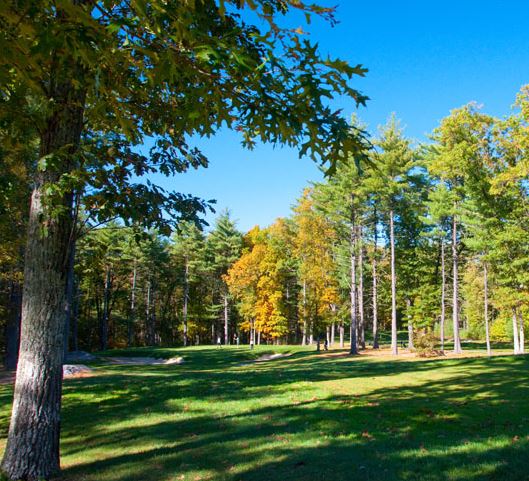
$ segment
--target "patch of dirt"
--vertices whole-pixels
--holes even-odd
[[[104,358],[100,358],[110,364],[121,365],[168,365],[181,364],[185,361],[182,357],[176,357],[168,359],[155,358],[149,357],[108,357]]]
[[[93,373],[93,369],[85,365],[79,364],[63,364],[63,378],[78,377],[86,377]]]

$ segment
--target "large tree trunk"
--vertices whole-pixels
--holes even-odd
[[[391,262],[391,317],[392,321],[391,326],[391,348],[393,356],[398,354],[397,335],[397,323],[396,300],[396,281],[395,258],[395,250],[394,227],[394,213],[392,209],[389,214],[390,228],[390,240]]]
[[[452,246],[453,268],[453,300],[452,304],[453,312],[452,311],[453,319],[453,328],[454,346],[453,351],[456,355],[462,353],[461,347],[459,329],[459,307],[458,298],[459,294],[458,289],[459,289],[458,276],[458,262],[457,239],[457,221],[455,213],[452,219]]]
[[[488,306],[489,302],[488,297],[488,271],[486,261],[483,265],[484,283],[484,320],[485,324],[486,344],[487,352],[488,356],[491,356],[491,347],[490,338]]]
[[[186,347],[188,343],[188,312],[189,290],[189,263],[187,255],[185,259],[184,284],[184,288],[183,311],[183,346]]]
[[[17,282],[11,280],[9,287],[9,294],[7,314],[6,333],[6,353],[4,361],[6,369],[11,370],[16,369],[18,360],[20,337],[21,309],[22,295],[21,285]]]
[[[63,72],[52,71],[48,88],[54,107],[41,131],[39,158],[54,157],[45,170],[38,170],[35,175],[30,210],[25,260],[20,348],[11,419],[7,443],[1,467],[7,478],[11,480],[35,481],[49,478],[60,470],[59,453],[60,417],[66,303],[66,288],[69,254],[73,242],[72,193],[66,191],[58,201],[60,209],[54,209],[56,215],[52,215],[44,203],[46,185],[55,184],[75,167],[83,121],[84,91],[75,89]]]
[[[441,297],[441,307],[440,330],[440,335],[441,351],[444,352],[445,332],[446,303],[446,278],[445,255],[445,244],[443,238],[441,241],[441,268],[442,274]]]

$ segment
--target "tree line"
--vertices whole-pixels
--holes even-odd
[[[524,329],[529,310],[528,173],[527,141],[529,89],[524,87],[517,98],[517,108],[509,118],[495,119],[471,104],[452,111],[432,133],[428,144],[417,144],[408,138],[394,115],[370,141],[368,158],[359,163],[352,157],[338,164],[332,176],[307,187],[294,206],[290,217],[277,219],[272,225],[241,233],[227,211],[220,214],[212,228],[204,230],[198,222],[184,221],[169,235],[114,221],[85,231],[78,238],[71,278],[67,348],[93,350],[133,346],[251,343],[299,343],[305,345],[321,340],[343,347],[347,339],[353,354],[368,344],[375,348],[386,342],[396,355],[401,344],[413,348],[417,338],[433,334],[442,351],[448,339],[454,352],[461,353],[461,337],[485,340],[489,353],[491,340],[513,339],[515,353],[524,352]],[[17,323],[20,295],[20,245],[16,241],[3,246],[15,259],[4,294],[6,311],[12,312],[6,343],[8,351],[16,348]],[[406,340],[398,339],[398,330],[407,330]],[[353,128],[367,129],[353,118]]]

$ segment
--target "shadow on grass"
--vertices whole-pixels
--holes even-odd
[[[529,379],[527,358],[451,359],[416,362],[324,357],[306,351],[278,361],[239,367],[240,354],[222,353],[211,349],[187,353],[191,361],[181,366],[145,366],[107,367],[105,374],[93,378],[69,380],[65,385],[63,453],[76,461],[64,471],[63,480],[109,481],[244,480],[432,480],[528,480],[525,458],[529,455]],[[355,389],[370,381],[368,390]],[[94,452],[83,457],[85,450]]]

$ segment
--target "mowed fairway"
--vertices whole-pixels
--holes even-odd
[[[182,355],[186,361],[183,365],[117,366],[98,365],[93,377],[66,380],[64,390],[62,445],[63,481],[145,481],[250,480],[254,481],[321,480],[529,480],[529,358],[507,357],[430,360],[376,358],[367,356],[349,357],[338,351],[323,354],[297,347],[260,348],[253,351],[243,348],[139,349],[115,354],[168,357]],[[12,388],[2,384],[0,393],[2,450],[5,443]],[[266,362],[240,365],[253,358],[270,352],[288,352],[291,356]]]

